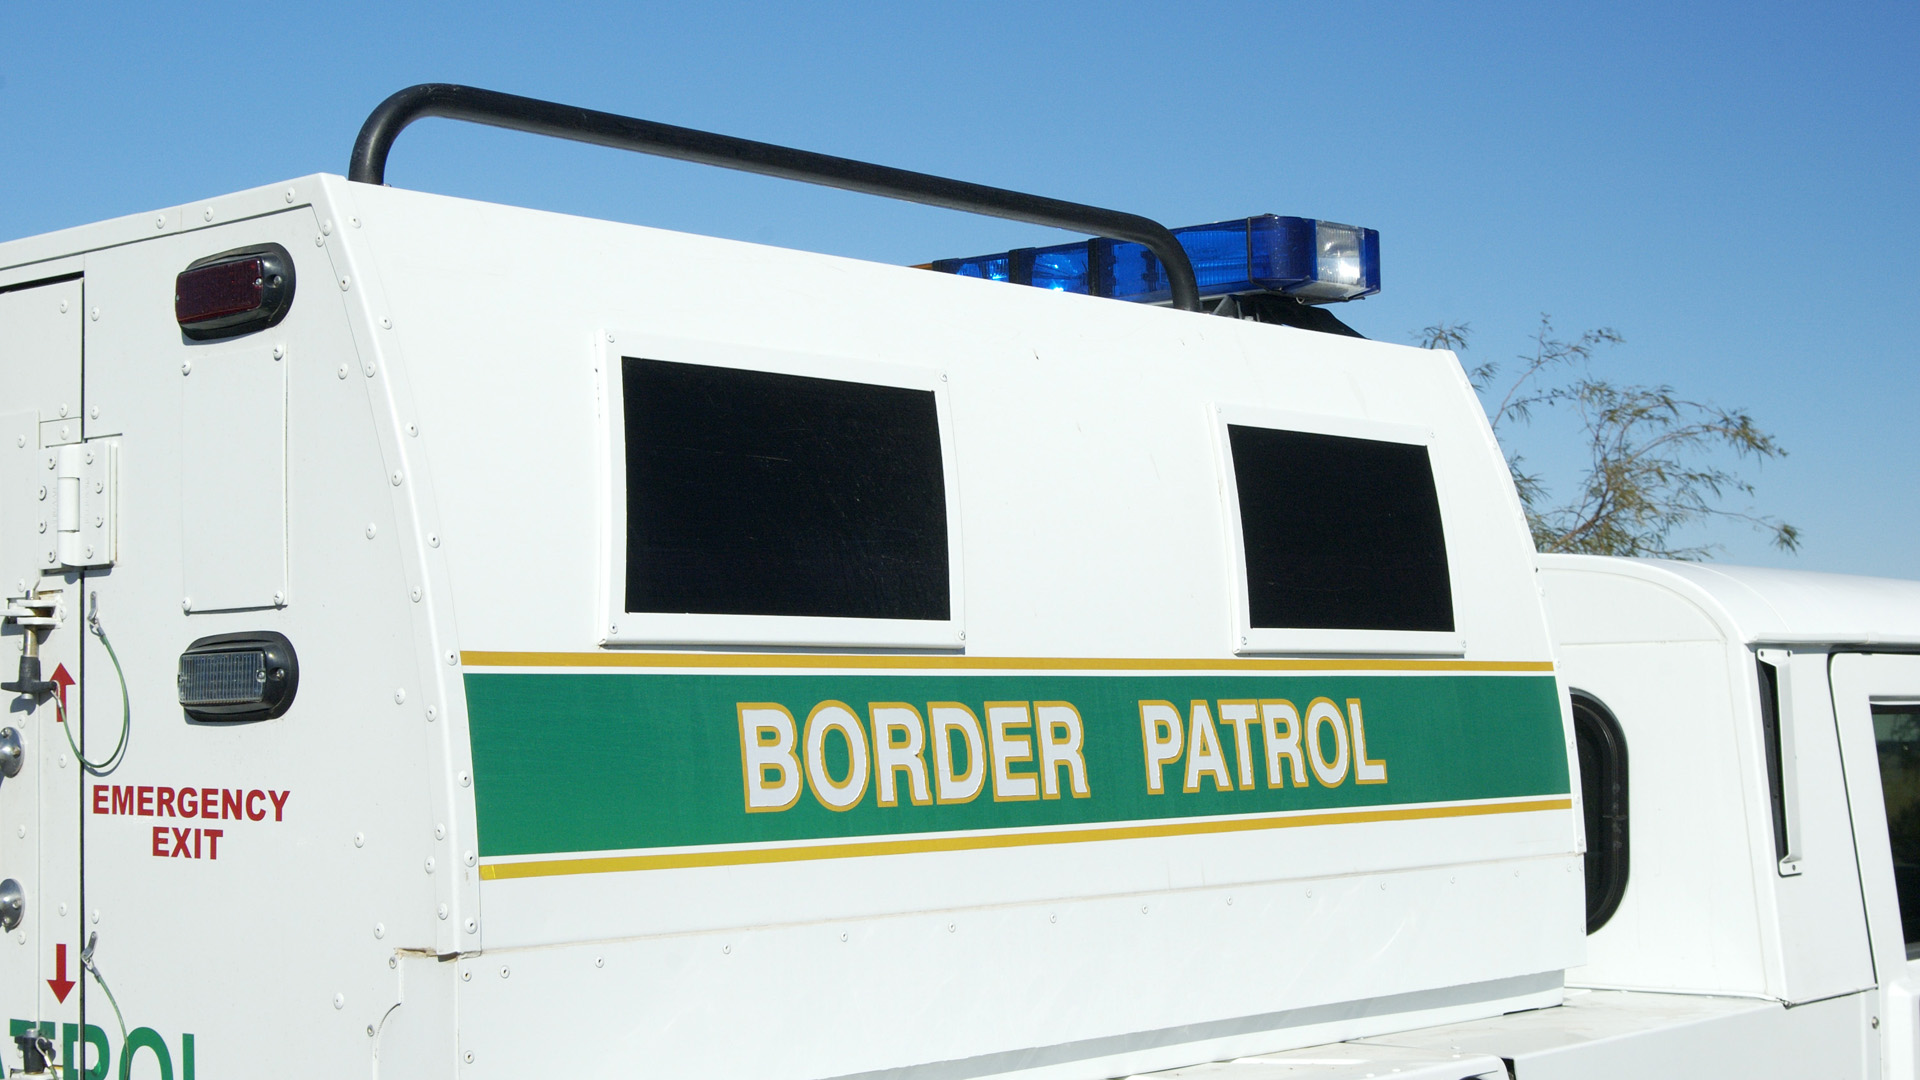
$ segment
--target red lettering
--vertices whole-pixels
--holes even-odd
[[[200,818],[213,818],[218,816],[215,804],[220,792],[217,788],[201,788],[199,790]]]
[[[152,854],[157,857],[167,857],[166,842],[167,827],[161,826],[155,826],[152,830]]]
[[[173,837],[173,848],[170,857],[191,857],[187,844],[190,830],[183,828],[175,828],[171,830]]]
[[[115,815],[132,815],[134,805],[134,788],[130,786],[115,785],[112,789],[112,808],[111,813]]]
[[[207,838],[208,854],[208,859],[217,859],[217,840],[223,836],[223,830],[210,828],[203,830]]]
[[[164,786],[156,788],[155,809],[155,816],[177,816],[174,809],[174,788]]]
[[[181,817],[191,818],[198,816],[197,788],[185,787],[178,790],[178,803]]]
[[[94,785],[93,794],[93,803],[92,812],[97,815],[102,815],[108,813],[107,804],[109,794],[108,785]]]
[[[242,791],[235,789],[222,789],[220,795],[220,818],[238,820],[242,815]]]
[[[269,796],[273,803],[276,822],[280,822],[282,818],[282,812],[285,804],[290,795],[290,791],[276,792],[269,790]]]
[[[194,838],[194,851],[193,858],[197,859],[201,858],[201,829],[196,828],[193,830]]]
[[[247,793],[246,800],[246,815],[248,819],[256,821],[263,820],[267,812],[263,809],[255,813],[255,800],[264,800],[266,796],[262,791],[255,789]]]
[[[137,816],[154,816],[153,805],[153,795],[154,789],[144,785],[137,788]]]

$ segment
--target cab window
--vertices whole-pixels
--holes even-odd
[[[1872,704],[1871,710],[1901,918],[1908,959],[1920,958],[1920,703]]]

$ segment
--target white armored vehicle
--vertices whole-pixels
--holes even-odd
[[[1314,306],[1378,289],[1378,239],[1367,230],[1272,216],[1172,233],[1140,218],[456,86],[401,92],[367,122],[350,179],[323,175],[0,245],[0,554],[11,705],[0,740],[0,990],[16,1073],[128,1078],[600,1076],[1087,1080],[1150,1071],[1263,1076],[1913,1075],[1916,1015],[1898,895],[1912,823],[1881,813],[1920,747],[1920,587],[1536,557],[1499,450],[1454,356],[1360,339]],[[423,114],[469,119],[1078,229],[1106,239],[922,269],[887,266],[396,190],[379,182],[393,136]]]

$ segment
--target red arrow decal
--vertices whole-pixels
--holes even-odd
[[[75,680],[63,665],[59,664],[51,675],[51,681],[57,684],[60,697],[61,707],[60,719],[64,720],[64,714],[67,704],[67,689],[75,684]]]
[[[55,995],[58,1002],[63,1003],[76,984],[76,982],[67,978],[67,946],[63,944],[56,944],[56,963],[59,973],[58,978],[46,980]]]

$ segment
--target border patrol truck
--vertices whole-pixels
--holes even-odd
[[[0,743],[0,992],[19,1073],[96,1077],[629,1075],[824,1078],[1108,1077],[1144,1072],[1472,1077],[1666,1073],[1911,1075],[1914,1011],[1875,771],[1881,697],[1920,686],[1861,626],[1918,646],[1912,584],[1855,587],[1887,621],[1815,623],[1682,569],[1537,561],[1500,452],[1452,355],[1362,340],[1302,303],[1377,289],[1377,238],[1327,223],[1246,218],[1216,267],[1143,219],[474,90],[436,85],[396,94],[367,124],[351,179],[319,175],[0,246],[0,585],[18,670]],[[1075,288],[1036,289],[402,191],[378,183],[391,138],[419,115],[453,116],[1101,232],[1078,264],[1020,251],[971,275],[1037,282],[1066,264]],[[1626,860],[1625,745],[1635,766],[1632,876]]]

